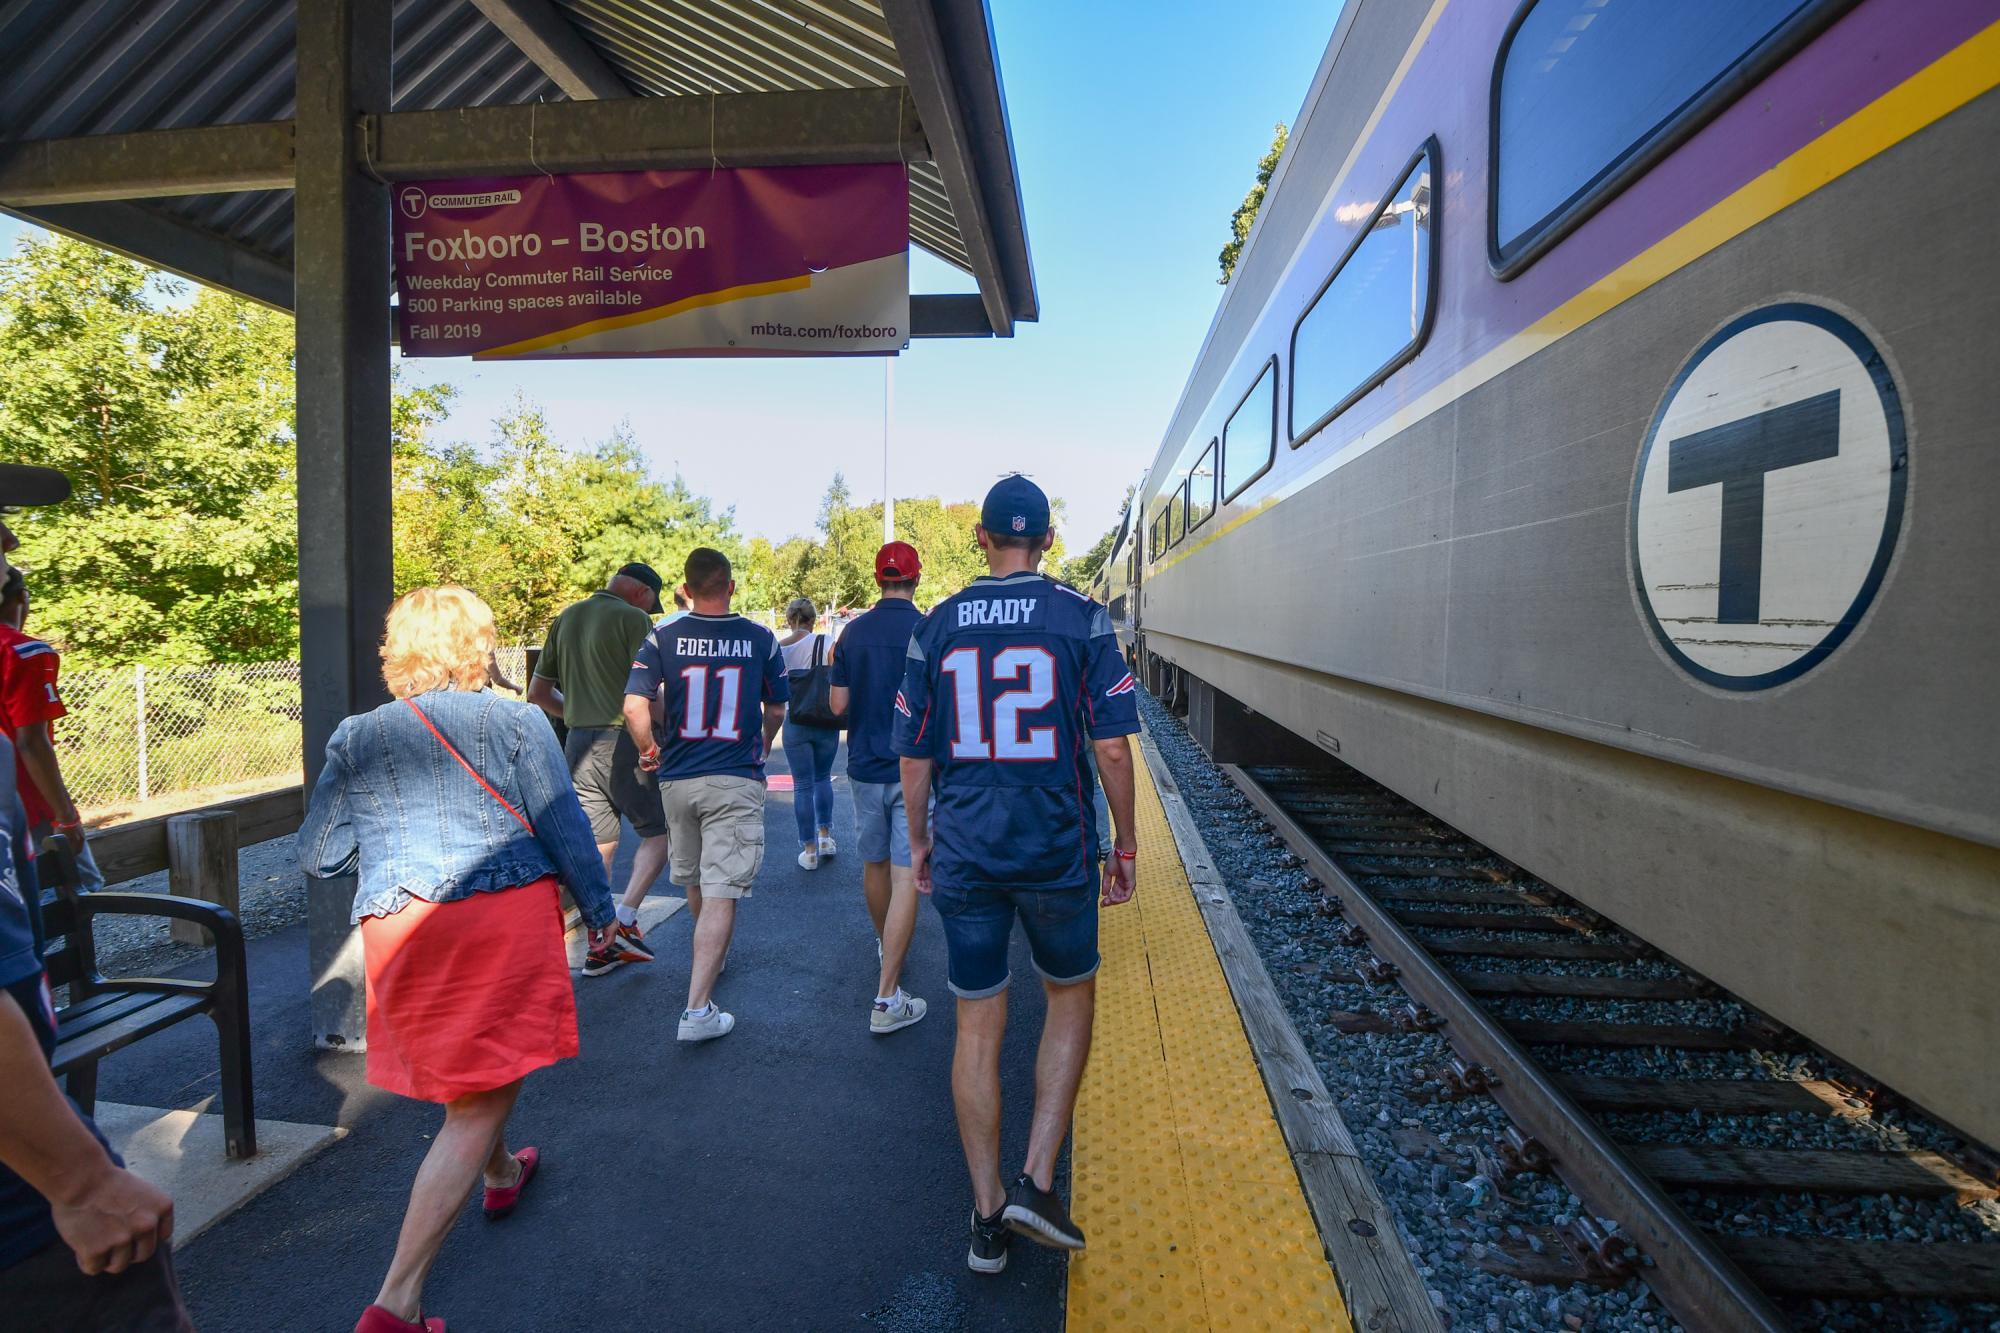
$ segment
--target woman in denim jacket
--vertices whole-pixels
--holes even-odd
[[[563,937],[558,885],[569,888],[598,946],[615,918],[608,880],[551,729],[536,707],[501,699],[485,687],[497,631],[488,605],[462,587],[412,590],[390,608],[381,656],[392,702],[343,721],[332,737],[297,843],[304,869],[316,877],[359,874],[352,919],[360,924],[365,958],[368,1080],[387,1091],[445,1104],[445,1121],[417,1175],[394,1259],[377,1298],[356,1323],[357,1333],[445,1327],[422,1313],[422,1282],[474,1182],[484,1176],[486,1216],[507,1216],[537,1167],[537,1149],[507,1150],[503,1128],[527,1073],[578,1053],[576,1014]]]

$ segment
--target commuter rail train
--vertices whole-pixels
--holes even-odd
[[[1993,1056],[2000,1019],[2000,430],[1994,425],[2000,360],[2000,0],[1349,0],[1245,250],[1099,584],[1135,666],[1220,762],[1276,762],[1304,747],[1337,755],[1971,1134],[2000,1143]]]

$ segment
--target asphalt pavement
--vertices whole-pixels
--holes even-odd
[[[853,848],[852,810],[844,777],[836,783],[838,857],[811,873],[797,867],[790,794],[772,792],[767,809],[768,858],[752,899],[740,905],[736,941],[716,997],[739,1021],[730,1037],[688,1048],[674,1040],[689,970],[689,915],[681,910],[651,933],[659,960],[578,981],[582,1057],[530,1075],[510,1126],[510,1142],[540,1147],[543,1169],[511,1219],[487,1224],[474,1195],[431,1276],[426,1305],[456,1333],[570,1329],[952,1331],[1060,1329],[1065,1268],[1058,1253],[1019,1243],[1004,1275],[980,1279],[964,1267],[969,1196],[948,1090],[953,1015],[937,914],[924,902],[904,985],[933,1006],[923,1023],[880,1039],[867,1030],[877,962]],[[179,1272],[202,1330],[347,1330],[373,1295],[391,1255],[410,1181],[443,1113],[368,1087],[361,1057],[310,1050],[305,930],[299,925],[251,942],[257,1112],[265,1118],[347,1126],[349,1136],[178,1252]],[[102,1066],[100,1095],[105,1101],[209,1109],[218,1084],[215,1039],[207,1024],[183,1024],[113,1056]],[[1017,935],[1013,1019],[1005,1052],[1007,1161],[1024,1151],[1042,996]]]

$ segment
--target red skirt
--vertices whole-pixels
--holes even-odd
[[[445,904],[414,900],[392,915],[363,920],[367,1026],[366,1072],[370,1084],[408,1097],[440,1103],[504,1086],[534,1070],[578,1054],[578,1032],[557,881],[551,875],[513,889],[477,893]]]

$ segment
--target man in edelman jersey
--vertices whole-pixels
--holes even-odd
[[[936,607],[913,633],[895,711],[892,747],[899,757],[916,887],[932,894],[947,934],[948,984],[958,999],[952,1090],[974,1192],[969,1267],[993,1274],[1005,1268],[1010,1230],[1045,1245],[1081,1250],[1085,1239],[1052,1189],[1054,1164],[1071,1118],[1092,1035],[1098,906],[1124,904],[1135,890],[1134,772],[1128,736],[1138,730],[1135,693],[1105,607],[1037,572],[1052,539],[1046,495],[1027,478],[1012,474],[988,492],[976,536],[991,571]],[[1048,998],[1037,1068],[1035,1113],[1023,1169],[1009,1187],[1000,1176],[1000,1048],[1005,1029],[1009,937],[1018,916]],[[1089,753],[1093,750],[1116,831],[1114,852],[1101,871]]]
[[[711,1002],[712,988],[723,967],[733,932],[737,899],[749,898],[764,852],[765,759],[782,722],[790,687],[775,634],[729,609],[735,586],[727,556],[708,548],[696,548],[686,559],[684,592],[692,608],[686,615],[657,625],[643,641],[627,682],[623,713],[644,770],[657,773],[669,834],[672,881],[685,887],[694,930],[688,1001],[678,1027],[678,1040],[692,1042],[720,1037],[733,1030],[734,1018]],[[657,693],[664,708],[656,728],[652,704]]]

